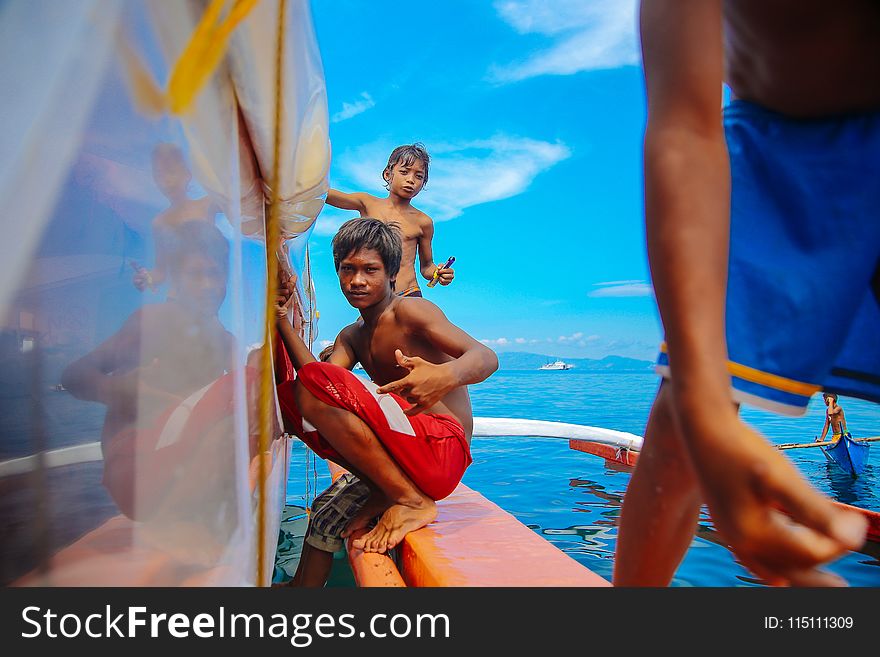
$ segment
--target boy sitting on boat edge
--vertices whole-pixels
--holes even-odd
[[[278,390],[285,426],[322,457],[344,466],[370,488],[370,496],[342,534],[346,537],[380,515],[376,527],[352,542],[354,547],[369,552],[383,552],[396,546],[406,534],[432,522],[436,516],[435,500],[444,498],[455,488],[471,461],[469,449],[473,418],[466,386],[485,380],[499,366],[494,352],[451,323],[434,304],[424,299],[398,297],[394,290],[401,259],[401,239],[396,228],[376,219],[362,217],[343,224],[333,241],[334,260],[342,291],[351,305],[360,311],[361,319],[339,332],[328,363],[319,363],[285,319],[277,322],[281,337],[298,375],[295,381],[280,384]],[[359,361],[373,381],[362,380],[349,371]],[[320,585],[310,573],[305,571],[299,583]],[[320,541],[305,540],[321,551]],[[303,554],[327,562],[326,556],[308,555]]]

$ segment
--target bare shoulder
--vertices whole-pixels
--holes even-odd
[[[426,213],[418,208],[412,207],[414,213],[414,217],[422,228],[426,227],[433,226],[433,221],[431,217]]]
[[[335,339],[345,343],[352,344],[359,332],[359,328],[360,320],[342,328]]]
[[[387,204],[386,200],[365,192],[359,192],[351,196],[355,196],[363,205],[366,211],[366,216],[374,218],[381,219]]]
[[[216,211],[216,203],[207,195],[197,199],[193,199],[192,202],[195,208],[207,219],[211,218]]]
[[[448,321],[445,315],[439,307],[427,299],[415,297],[398,298],[395,308],[395,315],[399,323],[405,327],[414,328],[421,328],[438,321]]]
[[[430,216],[417,208],[411,206],[407,217],[411,224],[415,226],[422,236],[433,235],[433,222]]]
[[[152,222],[153,228],[164,229],[171,229],[172,211],[169,207],[156,215]]]

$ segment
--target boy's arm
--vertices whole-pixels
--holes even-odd
[[[422,234],[418,241],[419,261],[419,266],[420,272],[425,279],[429,281],[433,278],[434,273],[438,268],[433,259],[432,245],[432,241],[434,234],[434,228],[433,221],[425,214],[425,221],[422,226]],[[454,270],[450,268],[439,269],[438,282],[442,285],[447,285],[454,279]]]
[[[150,273],[152,284],[158,286],[164,283],[168,273],[169,241],[174,239],[167,234],[163,235],[163,233],[171,233],[171,229],[167,227],[162,223],[154,224],[153,230],[154,252],[155,256],[154,261],[154,266]]]
[[[817,441],[818,442],[823,442],[827,434],[830,423],[830,421],[826,413],[825,421],[823,425],[823,429],[821,435]]]
[[[299,371],[306,363],[318,361],[287,318],[288,304],[292,301],[295,305],[296,293],[294,286],[296,277],[291,277],[288,282],[281,281],[275,307],[277,321],[276,325],[282,342],[295,370]],[[343,329],[337,338],[329,362],[351,369],[355,363],[353,351]]]
[[[729,165],[720,113],[722,80],[721,1],[715,0],[682,6],[674,0],[643,0],[641,12],[642,47],[649,109],[644,148],[646,234],[652,277],[668,348],[677,404],[688,407],[691,424],[704,425],[721,413],[729,420],[736,416],[730,393],[724,321],[729,227]]]
[[[125,409],[136,414],[138,400],[149,398],[155,403],[180,402],[178,396],[149,384],[151,368],[157,367],[157,362],[141,363],[140,335],[147,330],[161,330],[154,326],[145,326],[146,318],[143,310],[138,310],[128,319],[121,329],[90,353],[67,366],[61,377],[61,385],[78,399],[100,402],[118,411]]]
[[[430,408],[456,387],[482,382],[498,368],[498,360],[494,352],[451,323],[437,306],[427,300],[413,299],[415,303],[398,306],[397,316],[402,325],[400,329],[420,335],[441,351],[453,357],[453,360],[440,364],[431,363],[417,356],[409,356],[396,349],[397,363],[410,371],[406,376],[379,388],[379,393],[396,392],[415,405],[405,411],[410,416]]]
[[[296,371],[300,369],[306,364],[317,360],[307,347],[304,342],[286,318],[279,318],[277,322],[277,328],[283,344],[293,366]]]
[[[334,207],[347,210],[353,210],[357,211],[363,215],[366,213],[366,205],[369,198],[368,194],[356,192],[354,193],[344,193],[331,188],[328,192],[326,203]]]
[[[63,372],[61,378],[62,386],[75,397],[83,400],[110,403],[113,390],[119,387],[122,377],[109,375],[113,371],[129,369],[137,364],[132,359],[133,354],[140,354],[140,343],[139,338],[143,315],[142,311],[136,311],[126,322],[119,331],[89,353],[68,365]]]
[[[737,555],[750,569],[774,583],[828,584],[831,580],[815,567],[862,543],[865,524],[836,510],[829,500],[810,487],[786,458],[737,418],[730,391],[724,321],[729,231],[730,172],[720,113],[723,69],[722,0],[682,3],[677,0],[642,0],[641,31],[649,110],[644,149],[646,232],[653,282],[667,340],[676,416],[713,519]],[[795,526],[775,510],[780,507],[789,511]]]
[[[338,365],[346,369],[351,370],[358,361],[358,359],[352,346],[349,334],[350,327],[345,327],[338,335],[334,343],[333,351],[328,362]]]
[[[437,267],[433,261],[432,242],[434,231],[433,222],[429,219],[422,225],[422,234],[418,240],[418,244],[419,266],[420,272],[425,279],[431,280]]]

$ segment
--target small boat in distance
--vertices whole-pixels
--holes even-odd
[[[539,370],[567,370],[573,368],[573,365],[557,359],[555,362],[549,363],[543,365],[539,367]]]
[[[826,447],[821,447],[822,451],[828,460],[836,465],[849,475],[856,477],[864,470],[869,451],[869,445],[853,439],[849,433],[844,433],[833,445]]]

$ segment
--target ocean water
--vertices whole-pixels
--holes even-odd
[[[472,444],[473,463],[462,481],[517,517],[520,521],[598,574],[611,579],[621,501],[631,474],[606,467],[603,459],[569,449],[567,440],[555,438],[475,438]],[[604,427],[642,435],[659,380],[653,374],[595,373],[575,370],[561,371],[499,371],[482,384],[470,388],[475,415],[549,420]],[[863,475],[854,480],[828,463],[818,448],[785,451],[812,485],[836,500],[880,512],[880,442],[872,445],[869,462]],[[734,557],[718,536],[704,510],[697,535],[673,581],[674,586],[749,586],[760,585]],[[741,417],[757,428],[773,443],[808,442],[821,432],[825,407],[817,396],[803,418],[788,418],[744,407]],[[850,553],[828,567],[854,586],[880,586],[880,546],[870,543],[864,552]],[[855,438],[880,435],[880,407],[860,400],[841,398],[851,433]],[[289,497],[301,496],[304,473],[319,492],[326,484],[323,465],[306,459],[302,444],[295,442]]]

